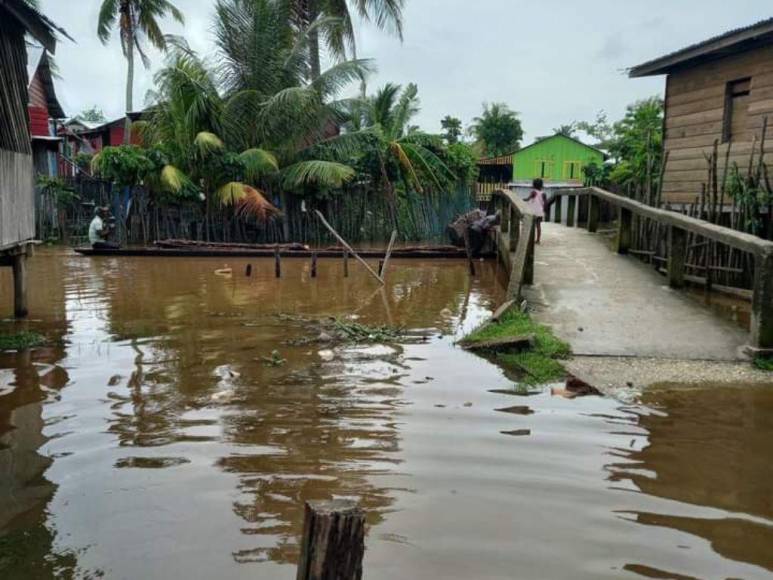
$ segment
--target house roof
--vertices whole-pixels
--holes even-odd
[[[50,58],[46,49],[39,46],[32,45],[27,47],[28,63],[27,61],[28,84],[28,89],[36,74],[45,88],[47,104],[50,118],[61,119],[66,116],[56,95],[51,68]]]
[[[569,140],[579,145],[605,156],[605,153],[601,150],[585,143],[573,137],[570,137],[566,135],[555,134],[548,137],[539,138],[529,145],[513,153],[513,157],[514,157],[527,150],[536,146],[557,138],[561,138]]]
[[[0,13],[5,12],[9,13],[12,18],[19,22],[26,32],[34,38],[46,49],[52,54],[55,54],[56,44],[56,32],[71,40],[73,40],[64,29],[60,28],[49,19],[23,0],[0,0]]]
[[[751,48],[773,43],[773,17],[742,28],[735,29],[658,58],[633,67],[629,69],[629,76],[634,78],[639,77],[658,75],[670,73],[675,69],[696,64],[700,62],[721,57]]]

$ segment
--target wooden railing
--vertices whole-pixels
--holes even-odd
[[[750,254],[753,258],[754,282],[752,291],[751,334],[751,346],[761,349],[773,349],[773,243],[751,235],[675,212],[652,207],[622,196],[594,187],[555,191],[546,221],[551,218],[557,222],[564,222],[570,227],[582,224],[591,232],[596,232],[599,225],[602,203],[610,204],[617,214],[617,234],[615,240],[615,250],[622,255],[632,250],[634,216],[652,221],[667,232],[666,270],[669,286],[676,288],[682,288],[687,280],[688,233]],[[566,200],[566,213],[562,210]]]
[[[536,216],[526,203],[513,192],[501,189],[493,192],[492,197],[495,210],[500,216],[500,223],[495,229],[497,254],[507,271],[509,276],[508,291],[508,300],[514,300],[521,299],[522,286],[533,284],[534,276],[534,253]]]

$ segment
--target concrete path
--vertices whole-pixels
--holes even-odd
[[[535,286],[526,289],[526,296],[535,309],[535,318],[540,322],[550,325],[557,335],[570,343],[576,355],[632,356],[677,359],[732,360],[742,358],[741,347],[748,343],[748,333],[733,323],[718,317],[694,299],[667,286],[665,278],[634,257],[617,255],[610,250],[608,240],[602,235],[589,233],[584,229],[549,223],[543,225],[543,243],[535,248]]]

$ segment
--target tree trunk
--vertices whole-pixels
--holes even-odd
[[[282,213],[282,222],[283,242],[290,242],[290,236],[289,209],[287,205],[288,201],[287,199],[287,195],[285,191],[280,191],[280,202]]]
[[[134,43],[133,34],[129,32],[127,42],[127,51],[126,55],[128,66],[127,72],[126,95],[126,112],[124,134],[124,144],[128,146],[131,142],[131,120],[129,114],[133,108],[133,92],[134,70]]]
[[[320,39],[318,29],[315,28],[308,31],[309,43],[310,69],[311,81],[315,80],[319,78],[321,74]],[[309,2],[308,15],[309,25],[313,26],[316,22],[319,15],[319,11],[316,5],[317,1],[313,0]]]

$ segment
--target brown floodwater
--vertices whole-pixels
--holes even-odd
[[[395,261],[383,292],[351,261],[352,277],[343,279],[339,260],[321,260],[316,280],[306,260],[285,260],[282,280],[274,279],[272,260],[231,260],[232,278],[215,275],[223,259],[85,258],[57,248],[40,251],[31,264],[30,322],[0,322],[0,331],[25,328],[45,334],[50,344],[25,354],[0,353],[0,578],[293,579],[305,499],[357,498],[369,514],[365,576],[369,580],[405,578],[482,579],[543,578],[767,578],[773,570],[773,390],[720,387],[692,390],[667,388],[650,391],[638,405],[595,396],[571,401],[544,393],[518,398],[500,367],[454,346],[454,340],[481,322],[503,297],[494,263],[478,264],[478,276],[470,280],[464,261]],[[413,336],[406,344],[361,347],[306,343],[311,331],[303,316],[354,316],[358,322],[404,326]],[[0,268],[0,319],[10,316],[10,278]],[[274,367],[265,360],[275,350],[286,363]],[[248,261],[255,267],[252,278],[243,276]]]

